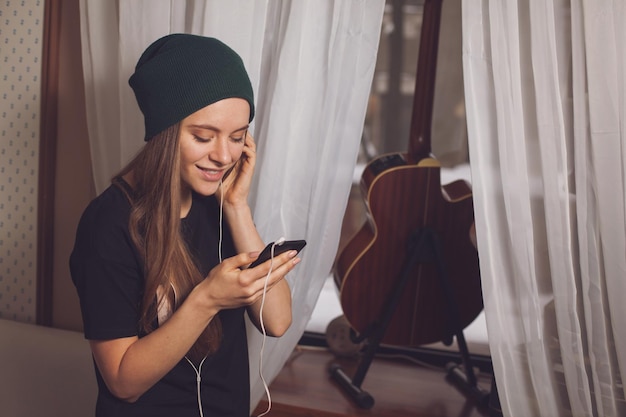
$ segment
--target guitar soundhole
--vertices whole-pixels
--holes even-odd
[[[372,173],[376,176],[385,171],[391,168],[398,166],[406,165],[406,161],[401,154],[392,154],[388,155],[384,155],[380,157],[373,161],[370,165],[370,169]]]

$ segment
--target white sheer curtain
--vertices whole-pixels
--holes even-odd
[[[626,316],[626,183],[626,7],[623,1],[594,0],[490,1],[463,0],[463,60],[476,223],[489,342],[504,415],[518,417],[545,416],[626,416],[622,378],[626,373],[626,328],[622,322]]]
[[[294,300],[294,324],[284,338],[267,340],[263,364],[263,375],[269,382],[275,377],[302,335],[333,261],[338,244],[342,218],[351,185],[376,59],[384,4],[384,0],[298,0],[235,0],[227,1],[123,0],[108,2],[97,0],[81,0],[82,51],[86,89],[88,124],[97,191],[102,191],[111,177],[142,145],[142,119],[127,81],[140,54],[149,43],[167,33],[181,32],[201,34],[220,38],[240,53],[250,74],[256,94],[257,113],[251,130],[257,141],[260,155],[254,192],[251,202],[260,233],[268,242],[284,235],[290,239],[305,238],[308,242],[301,265],[289,276]],[[255,331],[249,331],[253,406],[265,394],[258,372],[261,336]]]

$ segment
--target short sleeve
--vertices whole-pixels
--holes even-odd
[[[138,326],[143,288],[143,274],[140,259],[128,232],[128,221],[130,209],[129,203],[119,189],[112,186],[90,204],[81,217],[76,235],[75,243],[70,259],[70,269],[73,281],[79,296],[86,339],[103,340],[134,336],[138,334]]]

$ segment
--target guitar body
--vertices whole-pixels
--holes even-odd
[[[361,190],[367,208],[368,220],[337,257],[333,271],[335,281],[340,290],[340,300],[345,317],[355,331],[368,337],[373,327],[379,329],[386,324],[387,317],[384,313],[394,291],[403,277],[409,277],[397,301],[393,315],[384,329],[383,343],[404,346],[416,346],[440,341],[451,342],[454,336],[473,321],[483,308],[478,255],[470,237],[474,219],[473,204],[470,187],[463,180],[441,186],[440,165],[431,155],[430,144],[438,45],[442,0],[425,0],[424,7],[408,152],[384,155],[367,164],[361,179]],[[437,238],[451,294],[447,297],[430,244],[426,245],[425,255],[406,273],[412,237],[422,230]]]
[[[409,238],[417,230],[430,227],[440,239],[446,269],[462,329],[473,321],[483,308],[478,259],[478,254],[470,239],[470,230],[474,221],[471,191],[466,182],[460,180],[442,187],[440,181],[440,165],[434,158],[424,158],[416,163],[408,163],[406,154],[388,154],[376,159],[367,165],[361,179],[361,189],[368,212],[368,220],[337,257],[333,271],[335,281],[340,290],[340,300],[344,314],[353,329],[361,334],[382,316],[386,303],[397,285],[408,257]],[[419,262],[412,270],[404,291],[381,342],[393,345],[414,346],[451,339],[456,330],[450,327],[448,299],[444,296],[436,262]]]

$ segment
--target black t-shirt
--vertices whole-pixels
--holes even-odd
[[[138,328],[143,286],[142,261],[131,240],[128,228],[130,205],[122,191],[117,186],[111,186],[91,202],[81,217],[70,262],[71,275],[79,295],[84,325],[85,338],[93,340],[102,340],[141,335]],[[222,343],[217,352],[206,359],[201,368],[201,394],[204,416],[235,417],[249,416],[249,368],[247,343],[243,308],[221,311],[219,315],[223,330]],[[148,416],[199,416],[196,382],[196,372],[184,357],[168,374],[132,404],[117,399],[108,390],[96,366],[96,373],[99,390],[96,411],[97,417]],[[181,225],[186,242],[197,262],[198,267],[204,276],[219,262],[218,248],[219,234],[219,207],[216,198],[194,195],[191,210]],[[228,228],[224,224],[222,250],[223,258],[234,255],[234,248]]]

